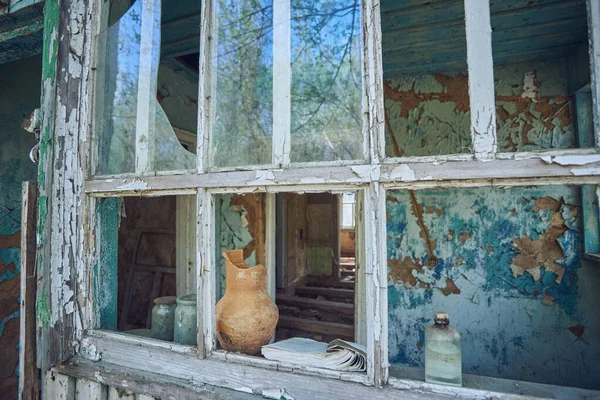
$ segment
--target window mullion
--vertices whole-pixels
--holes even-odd
[[[272,151],[272,163],[275,168],[285,168],[290,165],[291,119],[291,33],[290,0],[274,0],[273,5],[273,128]]]
[[[155,81],[158,68],[159,51],[160,47],[156,43],[160,42],[160,10],[161,4],[160,0],[143,0],[141,22],[141,35],[137,102],[136,125],[135,160],[135,171],[137,175],[142,175],[152,170],[153,166],[155,118],[155,94],[156,88]]]
[[[387,288],[386,229],[385,225],[386,217],[385,189],[379,182],[372,182],[365,191],[361,217],[364,224],[364,246],[365,250],[363,258],[365,262],[364,272],[366,276],[365,282],[366,306],[367,350],[368,361],[367,368],[368,379],[377,387],[381,387],[387,382],[388,372],[388,363]]]
[[[217,39],[217,34],[214,30],[214,9],[212,0],[202,1],[201,18],[201,23],[199,69],[198,117],[197,128],[197,167],[198,173],[205,173],[209,167],[209,157],[212,107],[211,104],[213,86],[212,85],[212,59],[213,49]]]
[[[216,292],[215,248],[216,244],[213,227],[215,223],[214,204],[212,195],[205,189],[200,188],[197,194],[197,227],[196,236],[197,240],[196,245],[197,299],[197,307],[198,311],[197,316],[197,346],[199,357],[204,358],[211,353],[214,348],[214,335],[216,324],[215,316]]]
[[[471,123],[471,135],[475,158],[479,160],[492,160],[497,150],[496,116],[495,105],[491,28],[489,0],[464,0],[467,50],[468,74]]]

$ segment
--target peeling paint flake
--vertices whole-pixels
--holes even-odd
[[[591,155],[585,155],[563,156],[546,156],[540,157],[546,164],[550,164],[555,163],[564,166],[581,166],[600,162],[600,154],[595,154]]]
[[[414,171],[409,166],[405,164],[401,164],[393,169],[390,174],[390,179],[396,179],[402,181],[415,181],[416,177]]]
[[[150,188],[147,182],[143,180],[138,178],[134,178],[132,181],[119,186],[116,189],[118,190],[133,191],[149,189]]]
[[[269,170],[258,170],[255,175],[255,179],[247,182],[245,182],[249,185],[259,185],[270,184],[274,183],[275,179],[275,176],[273,172]]]
[[[380,166],[376,165],[363,165],[359,166],[355,166],[351,167],[352,171],[360,178],[363,180],[378,181],[380,178]]]

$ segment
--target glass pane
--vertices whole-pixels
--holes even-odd
[[[117,22],[98,36],[98,48],[99,58],[96,73],[94,138],[96,147],[96,159],[94,171],[96,175],[108,175],[124,173],[142,174],[154,171],[189,170],[195,169],[195,156],[183,148],[157,98],[158,75],[161,41],[160,23],[161,17],[160,2],[155,0],[139,0],[134,3]],[[145,32],[142,32],[142,21],[147,18]],[[147,51],[140,51],[145,46]]]
[[[273,118],[272,113],[272,50],[273,36],[272,17],[273,9],[271,0],[242,1],[226,0],[217,0],[216,5],[216,14],[218,34],[214,64],[214,117],[212,131],[213,165],[219,167],[271,164]]]
[[[381,13],[386,135],[386,155],[390,157],[439,155],[471,152],[470,117],[466,55],[465,17],[463,0],[428,1],[415,2],[408,0],[386,1],[381,2]]]
[[[320,0],[308,2],[299,0],[291,0],[291,69],[292,73],[291,106],[291,162],[346,160],[362,159],[362,51],[361,8],[359,0]]]
[[[586,0],[536,2],[536,7],[526,3],[513,4],[502,2],[491,2],[492,43],[493,49],[498,137],[498,150],[502,152],[536,151],[548,149],[561,149],[583,147],[593,147],[592,103],[591,99],[586,6]]]
[[[434,311],[449,312],[450,322],[462,336],[462,373],[508,379],[524,380],[556,385],[575,386],[599,389],[600,344],[587,342],[586,337],[595,337],[600,329],[597,323],[588,324],[584,321],[596,321],[596,308],[587,305],[598,304],[598,268],[582,256],[582,241],[589,232],[597,239],[598,224],[587,224],[598,220],[597,205],[594,217],[586,215],[586,209],[593,212],[592,199],[582,196],[589,187],[555,185],[511,188],[436,189],[413,191],[388,191],[387,196],[387,225],[389,353],[392,376],[396,370],[403,377],[423,378],[424,328],[433,323]]]

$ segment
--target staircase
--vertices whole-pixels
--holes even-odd
[[[337,280],[327,280],[316,277],[307,277],[305,286],[296,287],[294,295],[278,294],[276,298],[276,303],[279,309],[280,316],[276,334],[276,341],[292,337],[307,337],[318,341],[329,342],[337,338],[354,341],[354,291],[355,263],[354,259],[350,257],[341,259],[341,278]]]

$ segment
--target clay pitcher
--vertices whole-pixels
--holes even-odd
[[[261,264],[251,268],[243,259],[243,250],[229,250],[222,253],[226,263],[226,288],[224,296],[216,305],[216,327],[218,339],[224,350],[252,355],[258,354],[262,346],[268,343],[274,332],[279,318],[278,308],[266,290],[267,268]]]

